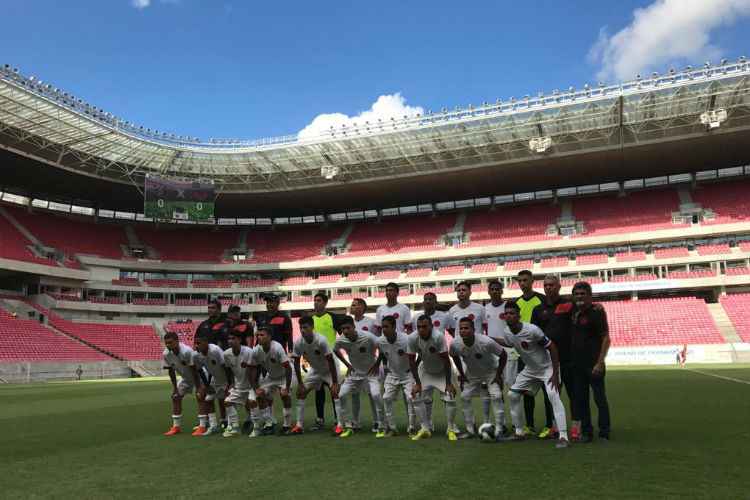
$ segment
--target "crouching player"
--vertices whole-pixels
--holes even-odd
[[[502,397],[502,376],[507,358],[506,351],[495,341],[486,335],[475,335],[473,320],[467,317],[459,321],[459,335],[451,344],[450,353],[458,370],[466,432],[458,436],[459,439],[473,438],[476,434],[472,398],[479,397],[483,399],[488,397],[495,414],[495,422],[496,436],[501,436],[504,422],[504,405]]]
[[[314,322],[312,317],[306,316],[299,319],[301,335],[294,343],[292,355],[296,377],[298,382],[297,393],[297,422],[290,432],[293,436],[304,433],[304,412],[305,400],[309,392],[318,390],[325,386],[329,388],[336,410],[338,422],[333,432],[338,435],[343,432],[342,418],[339,399],[338,370],[331,350],[325,337],[318,333],[314,332]],[[303,380],[301,362],[303,355],[310,366],[306,379]]]
[[[203,385],[197,392],[199,404],[199,427],[193,432],[192,436],[209,436],[221,433],[215,410],[214,400],[218,400],[219,405],[223,406],[226,395],[226,389],[229,379],[228,370],[224,363],[224,351],[215,344],[210,343],[210,338],[206,335],[199,333],[195,340],[195,353],[194,357],[196,368],[205,370],[210,376],[210,383]]]
[[[365,332],[358,333],[355,327],[354,320],[350,317],[344,317],[339,326],[341,335],[334,344],[334,353],[346,367],[348,371],[339,393],[341,419],[345,422],[346,428],[339,436],[343,438],[350,437],[353,433],[353,426],[347,396],[357,394],[362,391],[368,393],[374,401],[375,412],[372,416],[373,422],[377,422],[378,429],[382,428],[382,403],[380,383],[377,375],[369,375],[369,371],[376,359],[377,339],[373,334]],[[348,360],[341,354],[342,349],[347,354]]]
[[[164,362],[172,384],[172,417],[173,423],[171,427],[164,435],[169,436],[181,433],[182,415],[182,400],[185,395],[193,392],[193,388],[202,389],[201,380],[194,362],[195,352],[188,346],[179,342],[177,334],[173,332],[168,332],[164,335],[165,349],[163,355]],[[177,372],[181,378],[177,381]]]
[[[425,408],[425,418],[429,426],[429,430],[433,431],[432,413],[433,391],[438,390],[444,402],[447,424],[446,433],[450,441],[457,441],[457,430],[455,425],[456,407],[455,395],[457,391],[451,382],[452,368],[444,333],[433,326],[433,321],[430,316],[421,315],[416,320],[417,333],[409,335],[409,350],[419,355],[418,361],[418,369],[421,387],[417,385],[412,389],[414,398],[421,401]]]
[[[421,383],[416,365],[415,354],[409,347],[409,340],[407,334],[396,331],[396,319],[392,316],[385,316],[381,321],[382,336],[377,338],[377,343],[379,354],[377,360],[369,371],[370,375],[377,376],[382,362],[386,361],[388,366],[388,373],[385,380],[383,398],[385,414],[385,430],[382,426],[377,434],[376,438],[391,437],[398,435],[397,427],[395,423],[393,408],[394,402],[399,392],[403,393],[408,405],[413,405],[416,416],[421,423],[421,428],[412,438],[416,440],[432,437],[425,414],[424,404],[421,398]],[[420,396],[416,401],[414,395]]]
[[[283,407],[283,423],[282,434],[288,434],[291,429],[291,400],[290,391],[292,379],[292,372],[288,357],[282,345],[272,339],[271,333],[268,328],[262,327],[256,331],[256,345],[253,351],[253,360],[252,364],[254,368],[251,380],[259,405],[263,409],[267,409],[267,413],[263,413],[265,422],[262,432],[256,424],[250,437],[257,437],[263,434],[273,434],[273,422],[269,415],[272,409],[274,393],[279,392]],[[264,375],[260,377],[258,368],[262,368]]]
[[[251,376],[256,376],[251,369],[253,354],[253,350],[243,344],[243,335],[237,331],[231,331],[229,338],[230,348],[224,351],[224,357],[225,365],[231,372],[225,405],[227,411],[228,425],[222,437],[234,437],[240,434],[238,410],[248,405],[253,422],[257,425],[258,417],[258,411],[255,393],[250,385]]]
[[[514,303],[507,303],[506,308],[506,320],[507,324],[502,338],[497,341],[508,347],[515,347],[525,365],[524,369],[518,374],[509,394],[512,420],[515,428],[515,434],[505,439],[513,441],[526,439],[523,430],[523,417],[522,396],[527,393],[533,397],[542,385],[546,386],[547,394],[551,403],[557,427],[559,431],[559,439],[556,444],[556,448],[568,448],[568,439],[565,409],[559,395],[560,383],[559,361],[557,348],[536,325],[520,322],[520,308]]]

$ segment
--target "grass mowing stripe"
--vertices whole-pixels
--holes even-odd
[[[697,370],[696,369],[686,368],[690,372],[699,374],[720,379],[737,383],[748,385],[750,385],[750,380],[744,380],[735,378],[706,372]]]

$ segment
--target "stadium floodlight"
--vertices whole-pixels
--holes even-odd
[[[700,121],[702,124],[707,125],[709,129],[714,129],[719,127],[723,122],[727,120],[727,111],[723,108],[718,108],[716,109],[705,112],[700,115]]]
[[[529,142],[528,146],[531,151],[539,154],[544,153],[551,147],[552,143],[552,139],[549,137],[539,137],[537,138],[532,138]]]
[[[322,166],[321,169],[321,176],[328,180],[332,180],[335,176],[339,174],[340,168],[336,166]]]

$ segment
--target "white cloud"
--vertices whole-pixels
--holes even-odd
[[[135,8],[141,10],[146,8],[150,6],[151,2],[151,0],[132,0],[131,5]]]
[[[309,139],[329,132],[332,125],[338,131],[344,124],[348,127],[356,123],[359,127],[364,126],[366,121],[374,125],[379,119],[389,121],[391,117],[399,119],[405,116],[411,117],[424,113],[423,108],[418,106],[410,106],[406,104],[406,99],[399,93],[378,96],[369,110],[361,112],[355,116],[351,116],[341,113],[333,113],[321,114],[314,118],[311,123],[301,130],[298,135],[300,139]]]
[[[662,71],[667,65],[690,61],[715,60],[723,55],[722,49],[711,42],[711,35],[716,29],[731,24],[741,17],[750,15],[750,0],[656,0],[649,6],[635,10],[630,24],[610,37],[605,27],[600,31],[598,39],[589,52],[589,60],[601,66],[597,76],[601,80],[608,81],[617,80],[621,81],[633,79],[637,73],[643,74],[652,70]]]

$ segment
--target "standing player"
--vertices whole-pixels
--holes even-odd
[[[488,281],[488,294],[490,297],[490,302],[485,305],[485,323],[487,327],[487,332],[489,337],[496,340],[503,337],[506,325],[505,318],[505,308],[506,302],[502,298],[504,289],[502,282],[495,280]],[[503,381],[505,386],[509,388],[515,381],[518,371],[518,362],[519,354],[512,348],[504,348],[507,355],[507,359],[503,374]],[[507,429],[504,422],[502,432],[505,433]]]
[[[455,289],[458,302],[449,309],[448,314],[448,330],[451,336],[456,337],[459,321],[464,318],[468,318],[474,322],[474,328],[475,334],[480,335],[485,332],[486,326],[484,322],[485,318],[485,312],[484,308],[481,304],[471,301],[472,288],[470,283],[463,281],[456,285]],[[491,403],[488,395],[486,394],[481,398],[482,404],[484,423],[490,423],[490,409]]]
[[[293,345],[292,323],[290,317],[285,313],[279,310],[280,302],[280,298],[277,294],[267,293],[262,295],[266,305],[266,312],[260,312],[255,314],[255,321],[257,328],[265,327],[270,330],[272,339],[283,347],[286,352],[291,352]]]
[[[391,316],[386,316],[381,319],[382,336],[377,338],[379,354],[377,360],[369,372],[372,376],[377,374],[383,362],[387,362],[388,370],[386,377],[383,398],[385,413],[385,431],[382,427],[376,435],[377,438],[392,437],[398,434],[393,412],[394,401],[399,391],[401,391],[408,404],[411,403],[421,423],[421,429],[411,437],[415,440],[431,437],[431,433],[425,417],[424,405],[421,401],[421,383],[418,372],[414,352],[410,351],[408,337],[405,333],[397,331],[397,319]],[[415,395],[420,396],[419,401],[414,400]]]
[[[173,423],[171,427],[164,435],[171,436],[181,433],[182,413],[182,401],[185,395],[193,392],[193,388],[202,389],[202,384],[194,360],[195,352],[188,346],[179,342],[177,334],[173,332],[169,332],[164,335],[165,349],[163,353],[163,359],[172,384],[172,417]],[[178,372],[181,378],[178,383],[176,376]]]
[[[381,305],[377,308],[375,322],[379,332],[382,330],[382,319],[387,316],[393,317],[396,322],[396,331],[400,333],[409,333],[412,331],[411,314],[409,307],[398,302],[398,298],[400,291],[400,286],[392,281],[385,286],[386,304]],[[407,408],[408,418],[408,432],[411,436],[415,433],[416,423],[416,415],[409,399],[404,398],[404,402]]]
[[[229,338],[231,347],[224,352],[225,365],[230,369],[232,374],[228,394],[225,400],[225,405],[227,409],[228,424],[223,436],[228,438],[240,435],[238,408],[249,407],[254,426],[253,434],[258,430],[259,417],[255,393],[252,389],[250,380],[258,375],[251,370],[252,360],[252,349],[242,344],[242,335],[238,332],[232,331]]]
[[[210,379],[210,383],[202,386],[197,392],[200,405],[199,426],[193,433],[194,436],[207,436],[221,433],[215,413],[215,400],[223,407],[229,378],[228,371],[224,363],[224,352],[216,344],[211,344],[206,336],[200,334],[195,340],[195,351],[194,360],[197,369],[207,372]]]
[[[514,302],[519,306],[520,312],[520,318],[522,322],[531,322],[533,310],[545,301],[545,296],[533,290],[533,273],[528,270],[522,270],[518,272],[516,279],[522,294]],[[528,436],[536,434],[534,421],[535,405],[535,398],[525,393],[524,398],[524,411],[526,424],[524,428],[524,433]],[[548,423],[552,421],[552,409],[547,403],[548,399],[545,392],[545,417]],[[518,360],[518,370],[521,371],[524,367],[523,359]],[[547,425],[544,430],[548,429],[550,425]]]
[[[338,379],[338,370],[331,350],[325,337],[314,331],[314,319],[308,316],[299,319],[301,335],[294,343],[292,355],[298,384],[297,391],[297,424],[291,429],[290,434],[302,434],[304,430],[304,409],[306,396],[311,391],[318,391],[327,386],[330,391],[332,400],[337,408],[337,424],[333,431],[337,435],[343,432],[338,394],[339,390]],[[311,368],[308,372],[305,380],[303,380],[301,366],[301,359],[304,355]]]
[[[272,408],[274,393],[279,392],[283,408],[283,421],[282,434],[288,434],[291,429],[291,400],[290,391],[292,380],[292,372],[288,357],[281,344],[273,340],[269,328],[262,327],[257,330],[256,337],[257,343],[253,350],[252,365],[255,369],[253,373],[259,373],[258,367],[262,368],[264,374],[260,376],[256,375],[250,382],[258,400],[260,409]],[[273,434],[273,421],[263,412],[265,423],[263,431],[253,432],[252,437],[256,437],[261,434]]]
[[[364,390],[368,393],[375,402],[375,409],[372,414],[373,426],[379,429],[383,427],[382,416],[382,401],[380,391],[380,382],[377,375],[370,375],[369,371],[376,360],[377,337],[368,332],[357,332],[352,318],[348,317],[343,319],[340,328],[341,335],[334,344],[334,353],[344,364],[348,371],[339,394],[342,415],[341,420],[345,421],[346,429],[339,436],[343,438],[350,437],[353,433],[352,419],[348,417],[346,396],[350,394],[354,395]],[[345,351],[348,359],[341,355],[340,350]]]
[[[433,390],[438,390],[444,402],[447,423],[446,433],[450,441],[457,441],[457,429],[455,424],[456,408],[455,396],[457,392],[451,382],[452,368],[444,333],[434,326],[435,321],[424,313],[417,318],[417,332],[409,336],[409,350],[419,355],[418,361],[418,371],[421,384],[421,395],[414,395],[421,399],[425,407],[425,418],[429,426],[429,430],[433,432],[432,409]]]
[[[545,334],[557,347],[560,365],[561,382],[565,387],[571,407],[572,422],[578,421],[573,394],[573,378],[571,352],[571,318],[573,307],[572,302],[560,296],[559,292],[561,287],[559,279],[556,275],[549,274],[544,278],[545,299],[541,304],[534,308],[532,312],[531,323],[539,327]],[[539,438],[555,437],[556,429],[551,425],[552,417],[552,410],[550,402],[545,390],[545,416],[547,420],[545,429],[539,434]],[[576,427],[571,427],[571,438],[576,439]]]
[[[219,346],[222,350],[226,350],[229,346],[229,329],[225,318],[221,316],[222,304],[217,299],[209,300],[207,307],[208,318],[200,323],[196,331],[196,337],[200,335],[210,339],[210,342]]]
[[[336,340],[336,332],[341,316],[337,314],[332,313],[327,310],[328,297],[324,292],[319,292],[314,295],[314,309],[312,317],[314,324],[314,331],[325,338],[329,347],[333,346]],[[316,390],[315,397],[316,411],[317,419],[313,430],[320,430],[325,426],[324,422],[325,414],[325,389],[321,387]],[[334,402],[333,407],[334,419],[338,419],[337,410]]]
[[[229,307],[227,313],[227,325],[230,330],[237,331],[242,335],[243,345],[246,345],[252,348],[254,344],[254,340],[253,333],[254,331],[252,323],[241,319],[241,309],[239,305],[234,304]]]
[[[354,298],[350,307],[350,312],[353,318],[356,331],[360,334],[371,334],[377,337],[380,333],[378,328],[376,328],[374,319],[364,315],[368,305],[365,300],[361,298]],[[356,430],[360,429],[360,410],[361,406],[360,399],[360,391],[356,391],[352,393],[352,428]],[[368,387],[366,387],[371,409],[372,421],[372,433],[378,432],[378,420],[375,419],[378,409],[382,412],[382,399],[380,396],[380,387],[377,394],[381,401],[377,404]],[[382,384],[384,377],[378,377],[379,383]]]
[[[527,439],[523,430],[522,401],[522,394],[528,394],[534,395],[541,386],[545,386],[551,402],[560,437],[556,444],[556,448],[568,448],[568,441],[565,409],[559,395],[560,384],[558,351],[553,342],[549,340],[539,328],[532,324],[520,321],[520,308],[514,303],[509,303],[506,307],[506,319],[507,325],[504,337],[500,342],[504,345],[515,347],[524,362],[524,368],[518,375],[510,393],[511,414],[515,430],[514,435],[504,439],[512,441]]]
[[[504,349],[495,341],[485,335],[475,335],[475,321],[469,317],[458,320],[459,334],[451,344],[450,353],[458,370],[466,432],[459,435],[459,439],[473,438],[476,434],[472,398],[479,397],[490,400],[495,412],[495,427],[497,436],[501,436],[504,423],[504,405],[502,397],[502,375],[507,357]]]
[[[423,297],[423,310],[421,314],[415,314],[412,324],[412,331],[417,331],[417,324],[421,315],[425,315],[431,318],[433,325],[433,329],[438,331],[442,334],[444,334],[448,325],[449,319],[448,315],[445,311],[441,311],[436,308],[438,304],[436,294],[432,292],[426,292]]]

